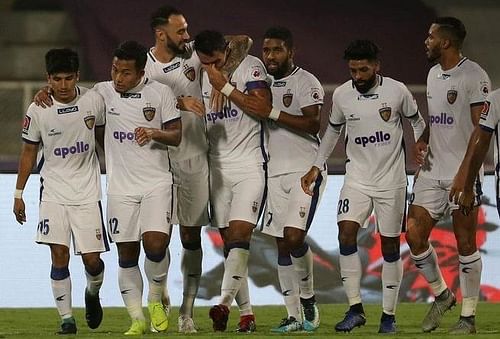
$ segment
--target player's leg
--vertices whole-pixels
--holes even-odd
[[[410,248],[411,255],[416,267],[424,277],[429,284],[435,296],[435,300],[425,317],[422,323],[422,330],[425,332],[430,332],[438,327],[445,312],[452,308],[456,302],[455,296],[448,288],[444,280],[439,267],[436,253],[429,241],[429,237],[433,227],[437,221],[444,213],[448,199],[446,191],[441,189],[437,181],[418,177],[415,182],[409,209],[407,224],[406,240]]]
[[[460,286],[462,294],[462,308],[459,320],[451,329],[449,333],[456,334],[467,334],[476,333],[475,322],[475,314],[480,292],[480,284],[482,268],[482,262],[481,255],[476,246],[476,234],[478,207],[475,207],[468,216],[463,215],[459,210],[454,210],[452,214],[454,231],[457,242],[459,257],[459,274]]]
[[[357,235],[360,227],[365,224],[373,209],[372,201],[371,197],[360,191],[345,184],[340,193],[337,209],[337,218],[339,229],[338,235],[340,256],[339,258],[341,278],[348,301],[349,305],[349,309],[346,313],[344,319],[335,325],[335,331],[349,332],[356,327],[363,326],[366,322],[365,312],[362,305],[360,284],[363,271],[357,245]]]
[[[40,205],[39,214],[39,221],[36,238],[37,243],[49,245],[51,254],[51,265],[50,276],[53,295],[57,309],[62,321],[61,328],[58,332],[60,334],[72,334],[77,332],[75,320],[72,314],[72,308],[71,283],[69,267],[69,258],[70,260],[69,248],[71,241],[71,230],[64,206],[54,203],[41,201]]]
[[[99,297],[99,292],[103,282],[104,274],[104,263],[100,257],[100,253],[109,251],[108,237],[103,222],[101,204],[99,202],[82,205],[66,207],[70,221],[76,253],[82,253],[82,260],[84,265],[87,284],[85,290],[85,315],[88,327],[92,329],[99,327],[103,317],[103,313]]]

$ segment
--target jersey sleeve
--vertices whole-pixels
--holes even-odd
[[[22,138],[25,142],[37,144],[41,142],[41,134],[39,124],[37,118],[38,117],[35,104],[32,103],[29,107],[23,121],[22,134]]]
[[[248,68],[244,76],[245,89],[248,91],[256,89],[265,88],[269,87],[267,78],[267,74],[264,66],[260,60],[255,58],[248,64]]]
[[[487,96],[491,90],[491,82],[487,74],[483,69],[479,68],[476,72],[470,72],[466,79],[466,85],[469,104],[479,104],[485,101]]]
[[[322,105],[324,100],[324,91],[318,79],[311,75],[303,78],[299,85],[300,86],[299,91],[299,103],[301,109],[308,106],[317,105]]]
[[[482,110],[479,123],[482,129],[489,131],[489,132],[493,132],[500,121],[500,91],[495,91],[490,94],[487,98]]]
[[[401,84],[402,98],[401,107],[401,111],[404,116],[408,118],[415,117],[418,113],[418,107],[416,101],[413,96],[411,92],[409,90],[404,84]]]
[[[329,122],[332,126],[336,126],[344,124],[346,120],[345,121],[345,116],[342,112],[340,108],[340,106],[338,102],[339,93],[337,89],[336,89],[333,94],[332,99],[332,106],[330,112],[329,118]]]
[[[164,123],[175,120],[180,118],[180,112],[177,106],[177,100],[170,87],[166,85],[161,85],[162,89],[161,94],[161,115],[162,123]]]

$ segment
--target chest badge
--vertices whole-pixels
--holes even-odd
[[[458,93],[455,89],[449,89],[447,93],[447,100],[449,104],[454,104],[455,100],[456,101]]]
[[[148,103],[146,107],[143,108],[143,113],[146,120],[149,121],[153,120],[154,116],[155,116],[156,110],[153,106],[152,108],[149,103]]]
[[[183,65],[184,69],[183,72],[187,79],[191,81],[194,81],[196,78],[196,73],[193,67],[188,65]]]
[[[380,117],[386,122],[390,119],[392,112],[392,111],[391,107],[388,107],[386,103],[383,103],[381,108],[379,110]]]
[[[284,94],[282,98],[283,105],[286,107],[289,107],[291,104],[293,99],[293,95],[289,89],[287,92],[287,93]]]
[[[95,116],[93,115],[88,115],[84,117],[84,121],[86,126],[89,130],[92,130],[94,128],[95,122]],[[87,113],[92,113],[90,112],[89,112]]]

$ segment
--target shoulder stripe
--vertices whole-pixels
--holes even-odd
[[[457,65],[457,67],[459,67],[467,60],[469,59],[466,57],[464,57]]]
[[[151,50],[148,51],[148,55],[154,63],[155,61],[156,63],[156,60],[154,56],[151,51]]]

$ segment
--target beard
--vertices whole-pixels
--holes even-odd
[[[167,48],[177,55],[181,55],[185,53],[186,51],[186,44],[183,40],[182,45],[183,46],[182,48],[178,45],[174,44],[167,36],[167,45],[166,43]]]
[[[440,59],[441,55],[436,49],[432,50],[428,50],[427,53],[427,60],[431,63],[435,63]]]
[[[377,78],[377,74],[375,72],[374,75],[370,78],[367,80],[360,82],[355,81],[354,79],[352,80],[354,84],[354,85],[359,92],[363,94],[367,92],[373,87],[375,83]]]
[[[275,79],[280,79],[284,77],[290,70],[293,67],[292,64],[287,61],[284,62],[280,64],[279,65],[278,63],[276,68],[270,70],[266,64],[266,69],[268,73],[268,74],[272,75]]]

